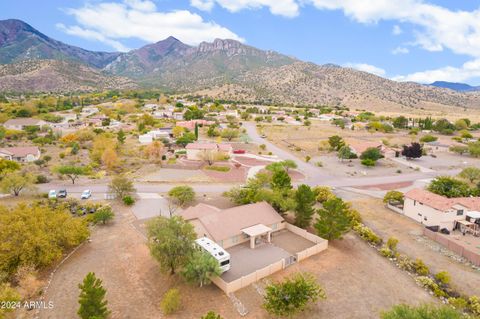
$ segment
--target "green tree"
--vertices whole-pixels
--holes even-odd
[[[323,204],[323,208],[317,210],[318,218],[314,226],[319,236],[328,240],[330,240],[342,238],[343,234],[349,231],[352,226],[352,217],[349,213],[349,206],[340,198],[336,197],[327,200]]]
[[[117,134],[117,140],[120,144],[124,144],[125,140],[126,140],[126,136],[124,131],[121,129],[120,129]]]
[[[368,159],[376,162],[378,160],[383,157],[379,149],[375,147],[369,147],[371,148],[367,148],[360,156],[360,159],[365,160],[363,159]]]
[[[226,128],[221,131],[221,137],[225,138],[229,141],[231,141],[233,139],[238,137],[239,135],[239,131],[236,129]]]
[[[458,176],[463,179],[467,180],[471,183],[478,183],[480,180],[480,168],[474,167],[467,167],[460,172]]]
[[[126,176],[124,175],[115,175],[112,179],[108,186],[109,192],[115,194],[116,198],[121,199],[122,199],[127,196],[130,196],[136,191],[132,180]]]
[[[87,167],[81,166],[68,165],[64,165],[56,168],[56,172],[61,175],[67,176],[72,182],[72,184],[75,184],[75,180],[80,176],[89,174],[89,170]]]
[[[331,149],[337,151],[343,146],[345,145],[343,138],[337,135],[334,135],[329,137],[328,142],[330,146]]]
[[[94,214],[93,217],[93,221],[95,224],[98,223],[106,224],[106,223],[114,218],[114,214],[111,207],[106,205],[97,210]]]
[[[274,190],[287,190],[292,188],[291,182],[291,178],[285,170],[274,171],[272,178],[271,184],[271,188]]]
[[[81,291],[79,297],[79,301],[80,307],[77,313],[82,319],[103,319],[107,318],[110,313],[107,307],[108,302],[105,298],[106,294],[105,288],[103,288],[101,279],[97,278],[93,272],[89,272],[84,279],[82,284],[78,286]]]
[[[480,141],[476,141],[478,142],[474,142],[468,143],[468,152],[471,156],[476,158],[480,157]]]
[[[177,186],[172,188],[168,193],[169,198],[173,201],[178,205],[183,207],[184,206],[190,204],[194,201],[195,197],[195,193],[192,187],[185,185],[183,186]]]
[[[0,159],[0,178],[3,178],[6,174],[20,169],[20,165],[16,162],[4,159]]]
[[[176,144],[181,146],[184,147],[188,144],[193,143],[196,139],[195,134],[191,132],[185,132],[181,137],[177,138],[176,143]]]
[[[162,271],[170,271],[170,274],[175,274],[177,268],[185,265],[193,252],[196,235],[195,231],[192,225],[179,216],[174,216],[169,218],[159,216],[147,222],[147,228],[148,240],[150,251],[153,256],[160,264]]]
[[[384,203],[389,203],[393,202],[402,203],[403,205],[404,199],[404,195],[402,192],[394,190],[387,192],[384,197],[383,200]]]
[[[189,282],[197,284],[201,287],[210,283],[210,278],[218,276],[221,274],[221,269],[220,269],[218,261],[209,254],[205,252],[196,250],[192,255],[186,263],[182,270],[182,276]]]
[[[275,162],[268,165],[265,168],[270,171],[274,172],[278,170],[284,170],[288,173],[290,169],[295,169],[298,167],[295,161],[291,160],[282,160],[284,161]]]
[[[204,111],[203,111],[196,106],[191,106],[185,111],[184,115],[184,119],[188,121],[190,120],[197,119],[202,119],[204,116]]]
[[[295,200],[296,204],[295,209],[295,225],[299,227],[304,228],[310,225],[314,211],[313,205],[315,204],[315,194],[308,185],[301,184],[303,185],[298,186],[297,190],[295,193]]]
[[[441,176],[436,178],[429,184],[427,188],[429,191],[439,195],[445,196],[450,198],[461,197],[466,197],[474,195],[473,191],[468,184],[460,180],[447,176]]]
[[[350,159],[354,157],[355,155],[352,151],[350,147],[347,145],[345,145],[339,148],[337,155],[338,157],[343,163],[343,160]]]
[[[19,195],[21,191],[28,189],[33,190],[35,189],[34,185],[35,179],[33,175],[26,173],[22,173],[18,171],[15,171],[5,175],[0,182],[0,187],[4,193],[11,193],[15,196]]]
[[[326,295],[323,289],[316,281],[315,276],[308,274],[298,274],[289,278],[288,278],[283,282],[278,282],[270,284],[265,288],[264,307],[269,313],[275,316],[292,316],[306,309],[309,304],[317,302],[320,299],[326,299]]]
[[[403,116],[399,116],[394,119],[392,123],[395,128],[403,129],[407,128],[408,124],[408,120],[407,118]]]
[[[195,122],[194,132],[195,136],[195,139],[198,140],[199,134],[199,132],[198,123]]]
[[[381,318],[384,319],[450,319],[465,319],[469,318],[451,307],[447,306],[438,306],[429,305],[413,306],[403,304],[394,306],[391,310],[387,311],[381,313]]]
[[[51,207],[45,203],[41,202],[28,205],[23,203],[13,207],[0,206],[0,241],[1,245],[0,254],[0,273],[12,274],[21,266],[29,265],[39,268],[48,266],[53,262],[61,258],[64,252],[78,245],[88,237],[89,233],[88,228],[84,220],[72,217],[70,213],[65,211],[62,206],[55,208]]]

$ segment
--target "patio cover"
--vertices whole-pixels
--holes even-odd
[[[247,228],[242,229],[242,232],[250,236],[250,237],[254,237],[265,234],[273,230],[269,227],[262,224],[258,224]]]
[[[474,223],[466,221],[460,220],[462,221],[458,221],[458,223],[459,223],[466,226],[474,225]]]
[[[480,212],[476,211],[469,211],[465,214],[471,218],[478,219],[480,219]]]

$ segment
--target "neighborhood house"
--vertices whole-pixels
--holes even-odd
[[[433,227],[437,226],[441,229],[446,229],[450,231],[457,228],[463,230],[470,231],[477,235],[480,227],[480,197],[469,197],[449,198],[435,194],[426,190],[416,188],[405,193],[404,210],[405,215],[429,227]]]
[[[31,118],[16,118],[14,119],[10,119],[6,121],[3,125],[6,129],[17,130],[22,130],[26,127],[31,127],[35,126],[36,127],[40,127],[47,124],[48,123],[44,121],[39,119]]]
[[[20,162],[32,162],[39,159],[41,154],[38,147],[7,147],[5,148],[0,148],[0,157],[9,160]]]

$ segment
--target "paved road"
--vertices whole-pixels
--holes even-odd
[[[259,144],[265,144],[270,152],[282,159],[289,159],[294,160],[297,164],[299,170],[307,177],[301,182],[311,186],[322,185],[326,185],[336,187],[352,187],[414,181],[421,179],[428,179],[440,175],[453,175],[458,173],[458,170],[446,171],[424,172],[417,172],[406,174],[400,174],[391,176],[363,177],[354,178],[346,177],[337,177],[329,174],[328,169],[315,166],[314,165],[303,161],[291,153],[277,146],[265,139],[261,137],[257,131],[256,123],[250,122],[244,122],[243,126],[253,142]],[[78,196],[84,189],[89,189],[97,196],[105,193],[109,190],[106,184],[95,184],[73,185],[66,182],[61,184],[44,184],[39,185],[39,190],[43,192],[47,192],[51,189],[59,189],[66,188],[73,197]],[[228,183],[224,184],[220,183],[191,183],[190,185],[198,194],[213,193],[220,193],[229,190],[234,184]],[[166,193],[177,184],[171,183],[160,183],[156,184],[148,183],[136,182],[135,187],[138,193]]]

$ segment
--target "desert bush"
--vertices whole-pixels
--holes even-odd
[[[134,204],[135,202],[135,201],[131,196],[127,195],[122,198],[123,203],[127,206],[130,206]]]
[[[180,309],[181,303],[181,298],[180,293],[178,289],[172,288],[167,291],[163,297],[163,298],[161,302],[161,308],[164,314],[167,315],[171,314],[175,312]]]
[[[356,233],[362,238],[371,244],[375,246],[377,246],[381,244],[382,243],[382,239],[369,228],[366,226],[362,224],[358,224],[353,227],[353,228]]]
[[[452,298],[448,298],[448,303],[453,307],[456,309],[461,310],[461,311],[466,308],[468,304],[467,300],[461,297],[450,297]]]
[[[444,285],[444,286],[449,284],[451,279],[451,278],[450,274],[446,271],[441,271],[435,275],[435,278],[439,284]]]
[[[476,296],[472,296],[468,299],[468,303],[467,308],[472,314],[476,316],[480,316],[480,299]]]
[[[413,266],[414,270],[417,274],[421,276],[425,276],[429,274],[429,269],[421,259],[417,258],[413,263]]]
[[[203,169],[209,170],[221,172],[226,172],[230,171],[230,167],[226,166],[217,166],[211,165],[213,166],[207,166]]]

